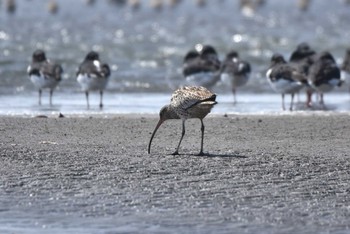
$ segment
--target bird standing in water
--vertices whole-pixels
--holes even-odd
[[[225,82],[229,82],[231,86],[232,91],[234,98],[234,103],[237,103],[236,98],[236,93],[237,87],[243,86],[244,85],[248,82],[250,75],[251,71],[251,67],[249,63],[240,59],[239,56],[238,52],[234,51],[230,51],[226,56],[226,57],[222,64],[221,73],[221,80]]]
[[[196,46],[196,50],[190,50],[185,56],[183,64],[183,74],[186,80],[187,85],[196,86],[202,86],[207,88],[211,88],[217,83],[220,78],[220,72],[221,62],[220,62],[216,51],[213,46],[209,45],[204,45],[198,44]]]
[[[341,66],[341,79],[346,83],[347,83],[348,88],[350,93],[350,49],[347,49],[345,54],[343,62]]]
[[[41,101],[42,89],[50,89],[50,105],[52,105],[52,98],[53,92],[56,87],[61,80],[61,76],[63,72],[62,67],[58,64],[53,63],[49,61],[46,57],[45,52],[39,49],[33,53],[32,58],[32,63],[28,66],[27,71],[31,81],[39,90],[39,97],[38,102],[41,106]]]
[[[271,64],[266,74],[266,76],[270,85],[277,93],[281,93],[282,101],[282,109],[285,110],[284,98],[285,94],[291,94],[291,101],[289,110],[292,111],[293,109],[294,95],[303,87],[306,82],[306,78],[299,70],[299,69],[287,63],[282,55],[277,53],[272,56],[271,60]]]
[[[185,86],[185,87],[177,89],[172,95],[170,103],[161,108],[160,113],[160,119],[153,132],[148,146],[148,153],[150,153],[151,145],[152,141],[157,130],[163,122],[169,119],[182,119],[182,134],[176,150],[172,155],[179,155],[178,151],[183,138],[185,134],[185,121],[190,118],[199,118],[201,122],[201,146],[200,151],[198,155],[204,155],[203,150],[204,126],[203,122],[203,118],[208,114],[209,114],[214,105],[217,104],[216,99],[216,95],[207,89],[203,87],[189,86]]]
[[[103,106],[103,90],[106,88],[109,76],[110,76],[110,69],[108,64],[101,64],[99,59],[99,55],[97,52],[91,51],[86,56],[83,62],[79,67],[77,74],[77,80],[81,87],[84,92],[85,92],[87,104],[87,108],[89,108],[89,91],[96,90],[100,90],[100,103],[99,107],[102,108]]]
[[[310,68],[308,77],[308,81],[309,85],[313,88],[319,93],[320,97],[320,103],[325,109],[324,101],[323,97],[325,92],[331,91],[336,86],[340,87],[344,81],[341,78],[341,72],[334,58],[328,51],[324,51],[319,54],[316,59],[314,63]]]

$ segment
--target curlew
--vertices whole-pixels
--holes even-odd
[[[160,119],[153,132],[148,146],[148,153],[150,153],[151,145],[153,139],[157,130],[163,122],[169,119],[182,119],[182,134],[176,150],[172,155],[178,155],[179,148],[183,138],[185,134],[185,121],[190,118],[196,118],[200,119],[201,123],[201,146],[200,151],[198,155],[204,155],[203,150],[204,127],[203,120],[206,115],[209,114],[214,105],[218,103],[214,100],[216,99],[216,95],[205,88],[200,86],[199,87],[193,86],[185,86],[185,87],[177,89],[172,95],[170,103],[161,108],[160,113]]]
[[[42,89],[50,89],[50,105],[52,105],[52,98],[53,92],[56,87],[61,80],[61,76],[63,72],[62,67],[58,64],[52,63],[47,59],[44,51],[39,49],[34,52],[32,56],[32,60],[31,64],[27,67],[27,72],[32,83],[38,88],[39,92],[39,97],[38,102],[41,106],[41,101]]]

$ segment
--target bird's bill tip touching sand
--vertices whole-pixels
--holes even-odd
[[[156,132],[157,132],[158,129],[165,120],[161,119],[160,119],[157,124],[152,134],[151,138],[149,142],[148,149],[148,154],[150,154],[151,144]]]

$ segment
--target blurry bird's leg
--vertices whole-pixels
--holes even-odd
[[[87,105],[87,109],[89,109],[89,94],[87,90],[85,93]]]
[[[103,107],[103,90],[100,90],[100,105],[99,106],[101,110]]]
[[[38,104],[41,105],[41,101],[42,91],[43,90],[39,89],[39,98],[38,96],[39,100],[38,98]]]
[[[52,99],[53,93],[53,89],[50,89],[50,95],[49,99],[50,97],[49,102],[50,102],[50,106],[52,106]]]
[[[293,111],[294,97],[295,94],[293,92],[291,95],[291,100],[290,109],[288,110]]]

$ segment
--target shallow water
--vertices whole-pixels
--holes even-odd
[[[264,76],[271,54],[278,51],[288,57],[299,42],[307,41],[317,51],[330,50],[340,63],[350,40],[349,30],[350,8],[344,5],[343,1],[335,1],[331,4],[325,0],[314,1],[307,13],[297,10],[295,1],[270,0],[266,5],[260,8],[251,16],[244,16],[239,12],[238,3],[229,1],[209,1],[206,7],[199,8],[191,1],[184,1],[173,9],[166,5],[159,11],[152,9],[145,1],[139,10],[132,10],[129,6],[120,7],[100,0],[93,6],[87,6],[81,1],[59,0],[59,13],[51,16],[42,1],[20,1],[15,15],[8,14],[1,7],[0,22],[0,97],[1,107],[0,114],[23,114],[38,113],[47,114],[45,105],[41,107],[36,106],[37,93],[26,74],[26,68],[30,61],[32,52],[38,48],[45,49],[48,57],[62,64],[65,72],[63,80],[54,94],[55,110],[67,113],[84,112],[85,99],[83,94],[79,95],[79,87],[75,78],[77,68],[87,52],[92,49],[100,52],[102,60],[109,63],[112,68],[112,73],[105,98],[105,112],[122,113],[140,112],[151,113],[160,108],[157,97],[164,94],[169,97],[173,89],[184,83],[181,73],[181,65],[184,54],[198,43],[211,44],[217,48],[221,58],[232,48],[240,52],[241,57],[251,62],[253,71],[250,81],[242,90],[243,94],[241,100],[261,100],[259,94],[274,94]],[[265,101],[255,105],[251,101],[243,102],[251,106],[230,108],[215,108],[221,112],[268,112],[272,109]],[[224,100],[229,100],[230,91],[227,85],[220,83],[212,89]],[[150,104],[145,102],[134,104],[136,98],[145,93]],[[345,92],[347,85],[334,91],[334,93]],[[339,109],[344,110],[345,106],[339,102]],[[281,102],[272,96],[275,103]],[[123,98],[123,104],[116,101]],[[280,109],[279,103],[275,108]]]
[[[85,95],[81,93],[77,93],[68,95],[56,95],[52,107],[48,103],[48,97],[43,96],[43,105],[39,106],[37,103],[36,93],[29,97],[25,94],[0,97],[0,115],[13,116],[25,116],[30,117],[40,115],[56,117],[60,114],[71,116],[107,115],[116,114],[158,114],[161,107],[169,103],[170,98],[168,93],[148,93],[142,92],[140,93],[107,93],[104,95],[105,99],[103,110],[99,108],[99,94],[90,95],[90,109],[87,109],[85,101]],[[350,95],[346,93],[331,93],[325,96],[326,106],[321,106],[315,99],[313,107],[307,108],[304,101],[306,96],[302,94],[295,98],[294,110],[292,112],[288,110],[290,102],[290,96],[286,94],[285,103],[287,110],[283,111],[281,104],[281,96],[273,93],[253,94],[247,93],[243,93],[238,96],[239,100],[235,105],[233,102],[233,98],[231,94],[218,95],[217,99],[218,103],[213,109],[211,113],[219,115],[228,114],[248,114],[252,115],[259,114],[273,115],[286,114],[302,114],[306,115],[311,114],[349,113],[350,107]]]

